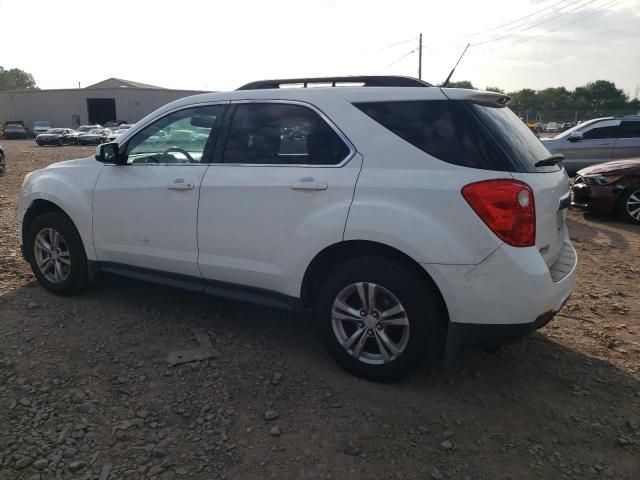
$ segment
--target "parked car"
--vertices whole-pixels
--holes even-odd
[[[45,133],[50,130],[52,126],[49,121],[35,121],[33,125],[33,129],[32,130],[34,137],[36,137],[40,134]]]
[[[550,122],[546,125],[545,130],[547,132],[549,132],[554,133],[559,131],[559,127],[557,122]]]
[[[6,160],[5,156],[4,151],[1,145],[0,146],[0,177],[4,176],[6,172]]]
[[[608,162],[590,167],[578,171],[572,186],[572,206],[602,214],[618,213],[626,220],[633,223],[640,224],[640,158]]]
[[[100,128],[98,129],[94,129],[88,132],[82,134],[78,136],[78,141],[80,145],[98,145],[107,141],[107,139],[111,133],[111,130],[104,128]]]
[[[92,130],[104,128],[101,125],[97,124],[94,125],[82,125],[78,127],[78,128],[74,130],[77,132],[81,135],[82,134],[87,133]]]
[[[575,126],[550,139],[541,139],[547,149],[553,153],[563,154],[565,158],[562,164],[570,175],[574,175],[578,170],[593,165],[619,159],[631,158],[640,156],[640,117],[636,116],[618,117],[608,117],[589,120]]]
[[[127,130],[133,126],[132,124],[124,124],[117,127],[112,128],[110,133],[107,138],[107,141],[113,142],[114,141]]]
[[[39,146],[50,145],[54,145],[61,146],[71,144],[78,144],[78,137],[72,129],[64,128],[53,128],[43,134],[39,134],[36,138],[36,142]]]
[[[576,282],[576,256],[564,221],[570,197],[568,176],[542,144],[507,106],[508,95],[464,89],[438,88],[408,77],[335,77],[254,82],[235,92],[205,94],[179,99],[153,112],[113,142],[98,146],[95,157],[58,163],[27,175],[19,197],[19,236],[23,253],[42,285],[56,294],[71,294],[84,289],[98,272],[113,273],[268,306],[310,311],[328,350],[339,364],[356,375],[380,381],[404,377],[426,357],[433,360],[442,350],[450,360],[462,345],[496,347],[546,325],[569,297]],[[288,83],[310,85],[316,83],[356,82],[359,87],[278,88]],[[296,130],[294,151],[282,151],[282,135]]]
[[[28,137],[28,133],[26,129],[22,125],[16,124],[6,124],[4,130],[4,139],[25,139]]]

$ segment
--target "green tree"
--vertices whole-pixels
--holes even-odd
[[[580,109],[598,111],[596,110],[619,109],[628,108],[628,98],[622,90],[617,88],[613,82],[602,80],[597,80],[575,89],[574,94],[574,105]]]
[[[36,83],[33,76],[29,73],[19,69],[15,68],[7,70],[0,66],[0,90],[10,90],[33,89],[37,89]]]
[[[471,82],[467,80],[463,80],[461,81],[449,82],[449,83],[446,88],[456,88],[471,89],[475,89],[475,88]]]
[[[498,87],[494,86],[486,86],[484,90],[492,92],[503,93],[504,95],[505,91],[504,90]]]
[[[536,91],[529,89],[523,89],[521,90],[509,93],[510,98],[511,96],[510,108],[515,111],[520,112],[527,112],[537,110],[540,108],[540,103]]]

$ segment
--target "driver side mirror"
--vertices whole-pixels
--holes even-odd
[[[120,154],[119,150],[119,146],[117,142],[107,143],[98,145],[95,156],[96,160],[102,163],[120,165],[124,164],[125,159],[123,155]]]
[[[575,132],[571,132],[568,138],[569,140],[574,142],[579,141],[583,139],[583,132],[577,131],[573,131]]]

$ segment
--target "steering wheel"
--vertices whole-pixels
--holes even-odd
[[[165,161],[165,157],[171,152],[175,152],[182,153],[187,158],[190,163],[196,163],[192,156],[186,151],[179,147],[173,146],[168,148],[162,153],[162,157]]]

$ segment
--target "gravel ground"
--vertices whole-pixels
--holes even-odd
[[[25,173],[56,161],[91,155],[92,147],[38,148],[32,141],[3,141],[8,160],[8,173],[0,182],[0,304],[0,480],[39,479],[315,479],[529,479],[640,478],[640,234],[638,227],[570,211],[568,223],[580,258],[579,281],[574,296],[554,322],[526,340],[493,354],[467,351],[451,370],[422,370],[403,383],[384,385],[359,380],[336,368],[304,321],[278,311],[221,301],[176,290],[105,276],[86,295],[70,298],[57,297],[41,289],[20,256],[15,229],[17,194]],[[211,338],[213,357],[199,362],[169,367],[168,353],[197,346],[195,333]]]

